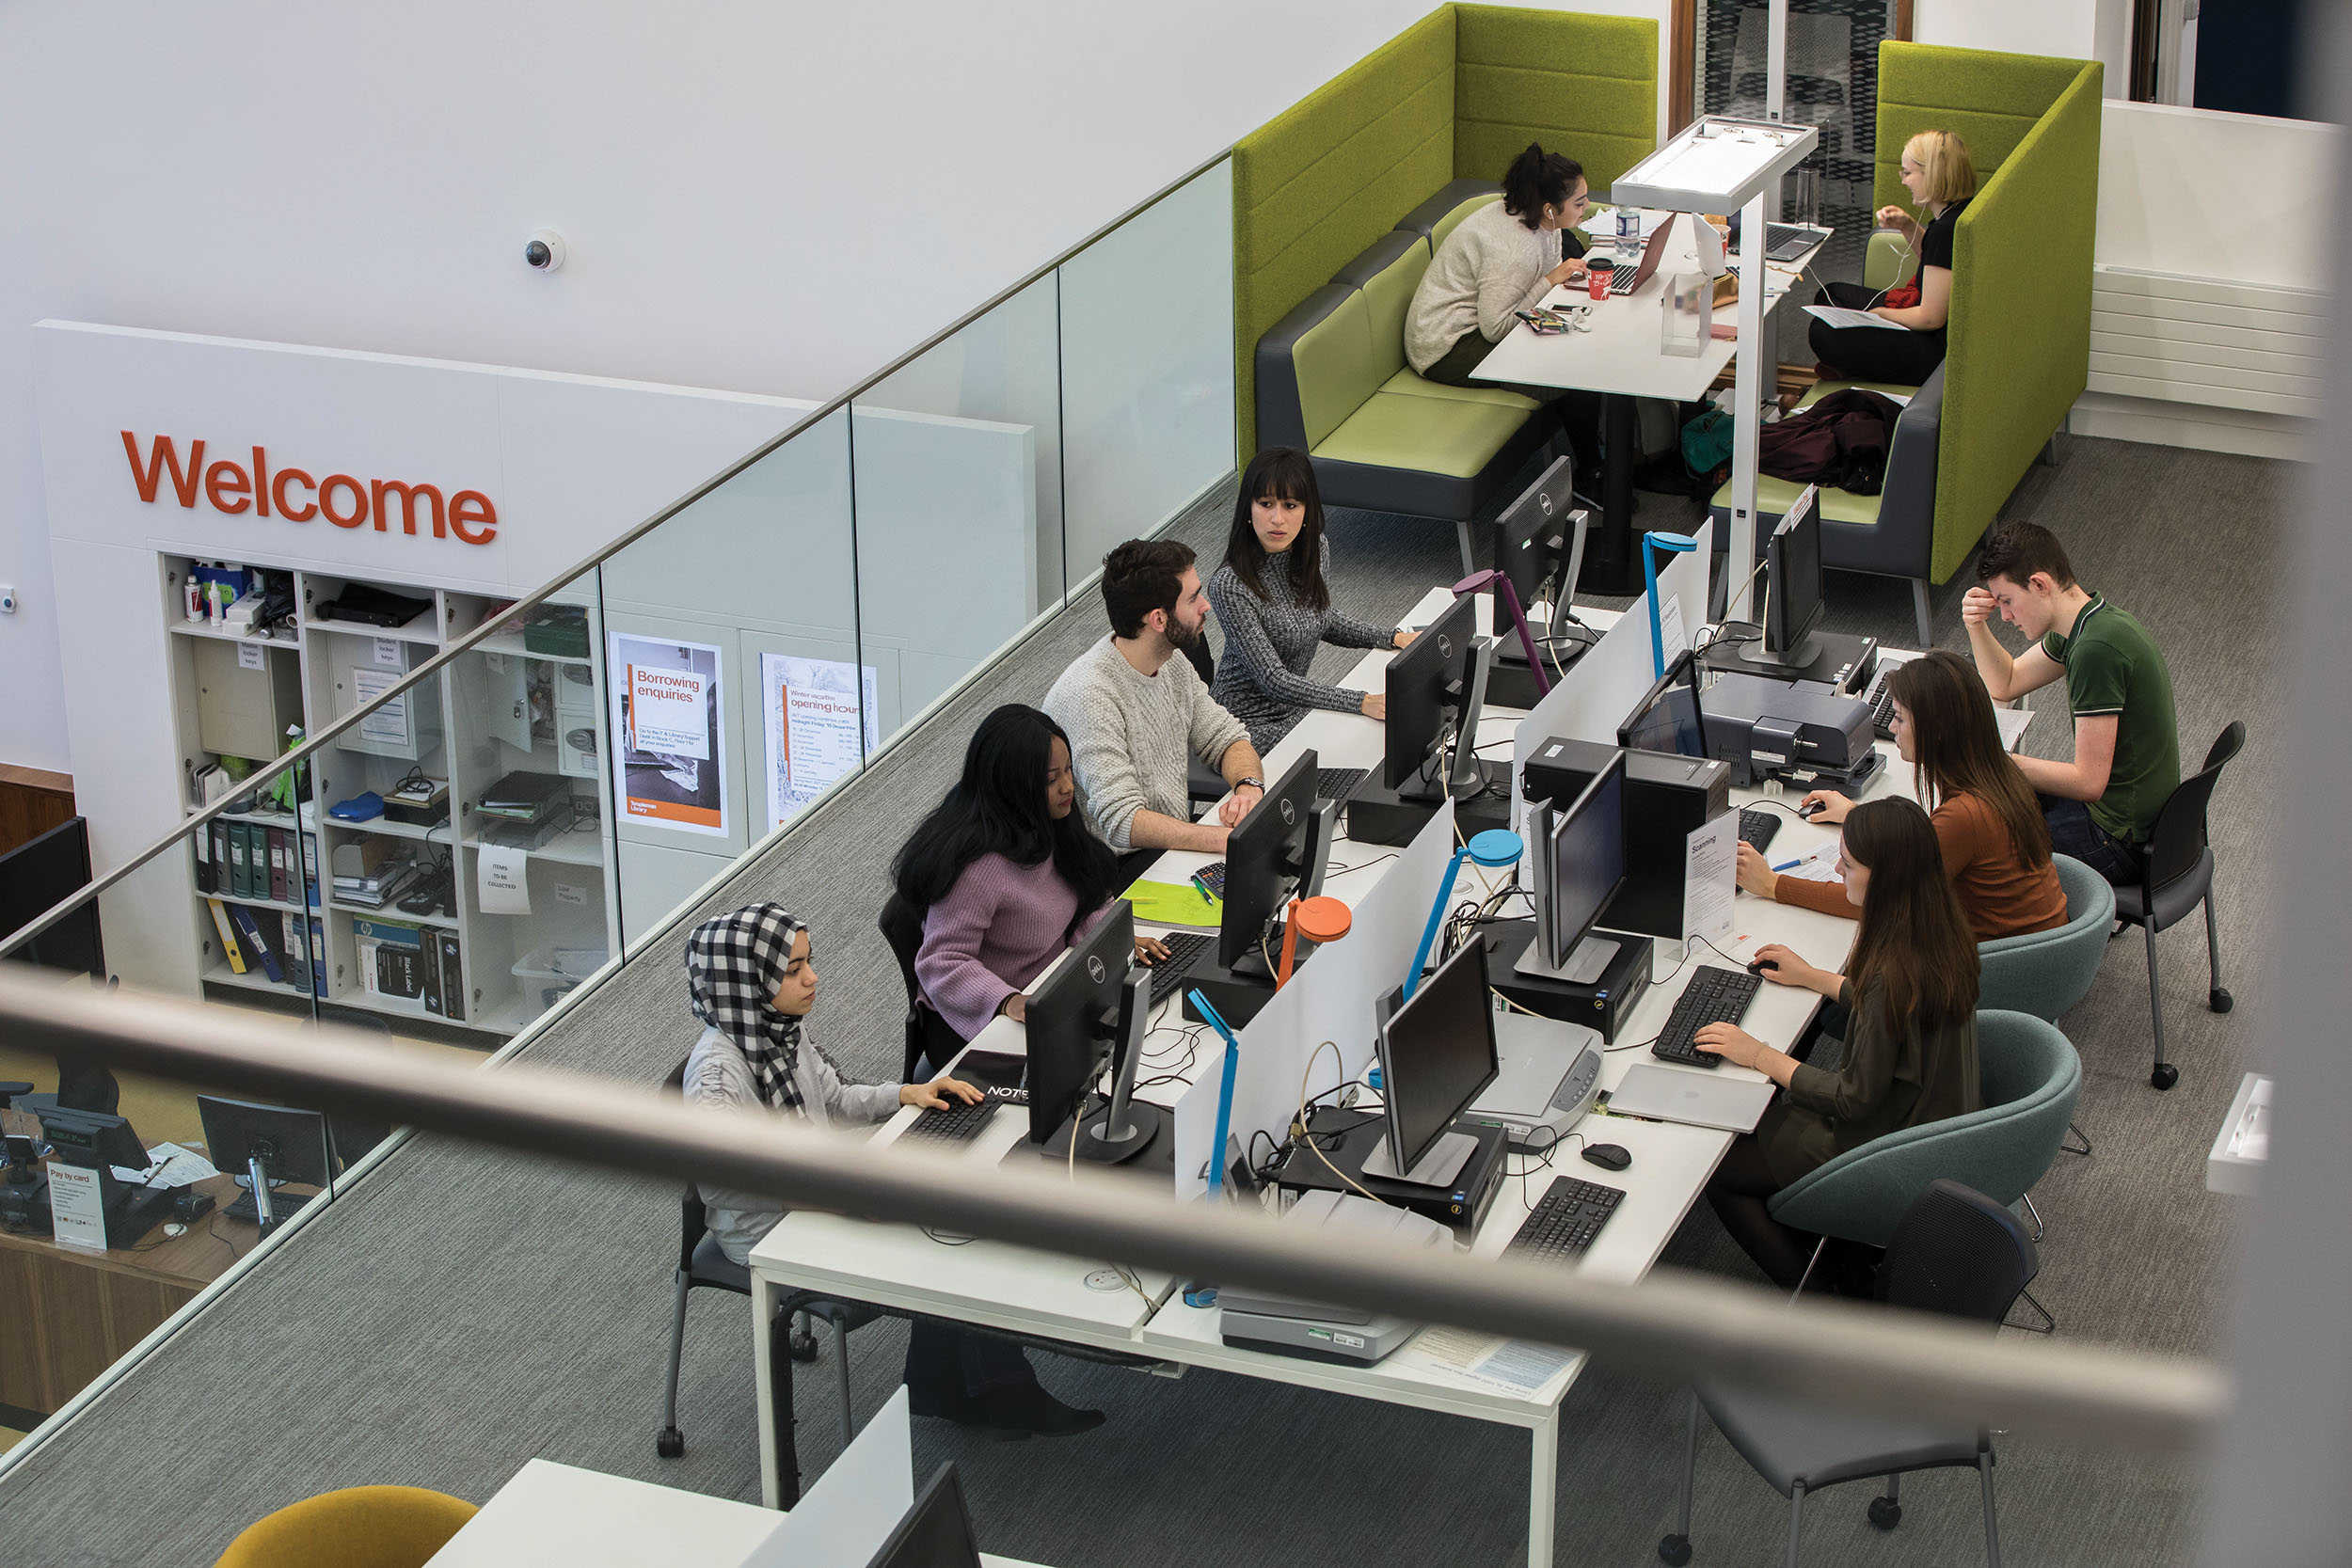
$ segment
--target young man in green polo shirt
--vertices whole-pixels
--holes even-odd
[[[2063,547],[2048,531],[2031,523],[2009,523],[1994,530],[1982,546],[1979,570],[1984,585],[1968,589],[1962,609],[1977,668],[1995,700],[2016,699],[2064,676],[2074,727],[2074,760],[2063,763],[2020,755],[2016,762],[2039,794],[2056,850],[2083,862],[2121,886],[2141,880],[2144,848],[2157,814],[2180,781],[2176,721],[2169,673],[2159,651],[2137,619],[2077,584]],[[2038,641],[2013,659],[1991,629],[1994,613]]]

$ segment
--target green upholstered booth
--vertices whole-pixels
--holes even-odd
[[[1980,188],[1956,225],[1953,293],[1935,434],[1936,461],[1924,513],[1915,489],[1898,508],[1891,494],[1875,498],[1823,492],[1825,565],[1911,578],[1926,646],[1926,584],[1946,582],[1958,570],[2087,384],[2102,84],[2099,62],[1890,42],[1881,44],[1874,207],[1911,201],[1899,178],[1902,146],[1918,130],[1954,130],[1968,143]],[[1798,487],[1758,483],[1759,526],[1770,528]],[[1873,244],[1867,281],[1890,284],[1908,273]],[[1728,486],[1714,498],[1719,519],[1729,516]],[[1850,384],[1831,382],[1815,389],[1818,396]]]
[[[1580,159],[1598,191],[1655,146],[1659,39],[1654,21],[1491,6],[1444,5],[1236,145],[1232,155],[1237,465],[1263,444],[1256,392],[1259,341],[1337,280],[1419,207],[1457,179],[1495,182],[1517,152],[1534,140]],[[1306,429],[1321,437],[1345,428],[1359,408],[1372,416],[1348,436],[1351,455],[1412,457],[1443,435],[1412,435],[1410,451],[1372,445],[1426,422],[1394,417],[1416,412],[1453,417],[1489,435],[1500,404],[1437,395],[1423,383],[1406,391],[1368,374],[1373,362],[1402,369],[1401,309],[1364,300],[1362,358],[1315,390],[1301,388]],[[1343,351],[1324,343],[1323,363],[1355,354],[1356,308],[1322,329],[1349,340]],[[1377,394],[1415,397],[1432,407],[1368,406]],[[1330,387],[1356,390],[1358,402],[1335,413]],[[1396,341],[1369,341],[1375,315]]]

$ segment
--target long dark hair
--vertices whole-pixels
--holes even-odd
[[[893,863],[892,874],[898,894],[915,909],[923,911],[946,896],[969,864],[992,851],[1025,867],[1052,859],[1058,876],[1077,895],[1079,920],[1105,903],[1117,880],[1118,856],[1090,828],[1080,806],[1057,821],[1046,807],[1046,783],[1053,739],[1069,746],[1067,734],[1044,712],[1018,704],[999,706],[983,718],[968,743],[960,780],[914,831]]]
[[[1292,594],[1302,607],[1319,612],[1327,610],[1331,599],[1323,575],[1324,515],[1315,475],[1309,455],[1296,449],[1279,447],[1259,451],[1242,477],[1224,562],[1252,594],[1263,600],[1266,595],[1262,574],[1268,556],[1257,536],[1252,518],[1253,502],[1264,499],[1299,501],[1305,515],[1300,533],[1286,553]]]
[[[1538,143],[1532,143],[1510,164],[1502,180],[1505,211],[1532,230],[1538,228],[1543,207],[1565,205],[1584,172],[1581,163],[1561,153],[1546,151]]]
[[[1854,950],[1845,972],[1858,995],[1868,980],[1880,981],[1888,1032],[1900,1034],[1910,1020],[1925,1031],[1968,1017],[1976,1010],[1980,972],[1976,943],[1942,861],[1939,843],[1926,811],[1915,802],[1893,797],[1857,804],[1845,819],[1843,847],[1846,857],[1869,871]]]
[[[1919,800],[1931,812],[1954,795],[1972,794],[1983,800],[2006,829],[2026,865],[2037,868],[2051,860],[2049,830],[2031,787],[2002,742],[1990,695],[1973,666],[1949,650],[1936,650],[1899,666],[1888,679],[1889,693],[1909,713]]]

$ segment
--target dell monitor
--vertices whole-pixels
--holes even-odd
[[[1618,747],[1704,759],[1708,756],[1699,690],[1698,663],[1689,651],[1680,654],[1620,724],[1616,737]]]
[[[1812,635],[1823,618],[1824,604],[1818,488],[1808,485],[1771,536],[1767,545],[1768,595],[1760,662],[1797,667],[1808,666],[1820,654]]]
[[[1385,739],[1382,783],[1402,800],[1441,802],[1450,788],[1456,800],[1468,800],[1486,787],[1474,752],[1474,736],[1489,656],[1487,643],[1477,632],[1475,595],[1458,597],[1387,665]],[[1453,741],[1454,766],[1449,776],[1444,767],[1449,741]]]
[[[953,1462],[941,1465],[867,1563],[866,1568],[979,1568],[980,1558]]]
[[[1478,1145],[1471,1135],[1451,1131],[1454,1122],[1498,1075],[1496,1033],[1484,942],[1470,941],[1376,1027],[1386,1137],[1361,1167],[1367,1175],[1421,1185],[1443,1186],[1454,1179]]]
[[[1301,898],[1315,896],[1320,890],[1340,811],[1339,802],[1317,799],[1318,753],[1310,748],[1294,760],[1229,835],[1216,959],[1226,971],[1272,982],[1269,956],[1279,948],[1279,921],[1294,891]]]
[[[1046,974],[1025,1006],[1031,1143],[1065,1158],[1074,1138],[1078,1158],[1112,1164],[1133,1157],[1150,1144],[1161,1124],[1158,1108],[1131,1101],[1150,1010],[1150,972],[1135,964],[1133,906],[1122,898],[1088,939],[1066,953]],[[1089,1117],[1080,1114],[1106,1062],[1114,1070],[1114,1089],[1108,1105]]]
[[[1572,489],[1573,457],[1565,455],[1547,467],[1531,487],[1502,513],[1495,525],[1493,567],[1508,577],[1523,606],[1531,610],[1540,601],[1565,606],[1571,603],[1581,561],[1589,515],[1577,506]],[[1514,652],[1506,642],[1496,650],[1498,659],[1508,660]]]
[[[226,1212],[239,1218],[243,1202],[251,1201],[254,1218],[266,1233],[301,1205],[290,1196],[273,1198],[272,1188],[290,1183],[323,1188],[329,1180],[327,1119],[318,1112],[199,1095],[197,1103],[208,1154],[215,1167],[235,1177],[251,1194]]]
[[[1546,803],[1534,807],[1534,829],[1536,937],[1520,962],[1521,970],[1588,985],[1598,982],[1617,944],[1587,934],[1626,880],[1625,788],[1626,756],[1619,751],[1565,809]]]

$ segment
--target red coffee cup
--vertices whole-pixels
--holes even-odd
[[[1604,299],[1609,295],[1613,276],[1614,261],[1608,258],[1598,258],[1588,262],[1587,279],[1590,297],[1597,301]]]

